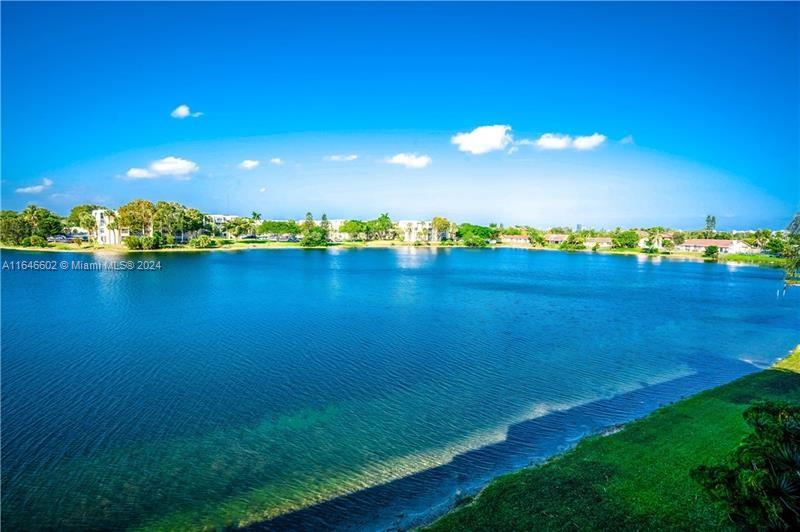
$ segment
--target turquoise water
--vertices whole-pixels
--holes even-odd
[[[396,248],[392,249],[269,250],[151,255],[162,263],[159,271],[2,271],[2,523],[8,530],[68,527],[177,529],[245,525],[327,528],[374,528],[407,523],[453,500],[454,489],[471,490],[496,473],[562,449],[590,430],[638,416],[664,402],[770,364],[800,341],[800,294],[779,295],[780,270],[594,254],[493,250]],[[41,254],[4,251],[1,260],[101,260],[86,254]],[[413,498],[403,485],[418,478]],[[467,464],[455,474],[446,473],[453,463]],[[469,452],[476,449],[494,449],[491,457]]]

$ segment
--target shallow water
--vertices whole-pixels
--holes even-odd
[[[452,502],[455,489],[472,490],[492,475],[557,451],[591,430],[640,416],[658,405],[772,363],[799,342],[800,294],[778,297],[780,270],[596,254],[575,254],[508,249],[489,250],[400,248],[396,249],[265,250],[151,255],[161,262],[161,271],[2,272],[2,523],[8,529],[151,527],[175,529],[243,525],[283,516],[262,526],[368,528],[410,525]],[[5,251],[1,259],[102,260],[85,254],[41,254]]]

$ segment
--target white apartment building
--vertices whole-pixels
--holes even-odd
[[[91,213],[95,220],[96,229],[95,231],[98,243],[104,245],[119,245],[123,243],[124,238],[130,234],[127,229],[112,229],[109,225],[116,219],[116,212],[104,209],[94,209]]]

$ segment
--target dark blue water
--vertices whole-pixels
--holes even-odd
[[[660,404],[768,365],[799,342],[800,294],[779,297],[780,270],[617,256],[504,249],[401,249],[262,250],[151,255],[162,263],[159,271],[2,271],[2,522],[9,529],[77,527],[213,528],[223,526],[375,528],[412,525],[451,504],[456,490],[473,490],[493,475],[555,452],[592,430],[640,416]],[[5,251],[1,259],[102,260],[119,257],[78,254],[40,254]]]

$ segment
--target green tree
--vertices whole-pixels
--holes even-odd
[[[542,247],[546,245],[546,240],[543,232],[539,230],[531,227],[528,231],[528,237],[529,241],[532,246],[537,246]]]
[[[437,240],[445,240],[451,236],[450,229],[452,225],[450,221],[446,218],[437,216],[432,219],[432,226],[434,230],[437,234]]]
[[[691,471],[691,477],[705,489],[711,497],[725,505],[732,521],[742,529],[751,530],[800,530],[800,405],[783,402],[758,402],[747,408],[743,415],[746,422],[753,430],[721,465],[699,467]]]
[[[239,238],[246,235],[252,234],[254,229],[252,222],[250,219],[242,217],[237,217],[225,223],[224,228],[225,231],[236,238]]]
[[[86,229],[89,236],[90,241],[96,239],[97,223],[95,217],[89,212],[81,212],[78,219],[78,223],[73,225]]]
[[[671,241],[676,245],[680,245],[684,243],[686,239],[686,235],[682,232],[676,230],[673,234]]]
[[[716,217],[713,215],[707,215],[705,221],[705,227],[706,231],[710,233],[714,233],[716,228]]]
[[[155,207],[150,201],[142,199],[136,199],[119,208],[115,221],[119,229],[128,229],[134,235],[148,235],[152,234],[153,228],[153,217],[155,213]]]
[[[323,212],[321,219],[320,226],[323,230],[324,231],[326,236],[326,240],[329,240],[330,238],[331,225],[326,214],[324,213]]]
[[[637,248],[639,239],[637,232],[633,230],[620,231],[616,230],[611,236],[613,248],[623,249]]]
[[[356,240],[367,238],[368,228],[367,223],[360,220],[348,220],[340,226],[340,231],[349,235],[351,239]]]
[[[84,204],[82,205],[78,205],[72,208],[66,219],[66,224],[70,226],[79,227],[89,230],[86,226],[82,225],[81,222],[86,214],[91,215],[91,212],[95,210],[104,209],[103,206],[92,204]]]
[[[465,239],[472,235],[477,236],[486,240],[496,239],[498,235],[498,230],[495,228],[476,225],[468,223],[464,223],[459,226],[457,234],[458,238]]]
[[[319,247],[328,245],[328,238],[325,230],[320,226],[314,226],[309,231],[305,232],[303,237],[300,242],[301,246],[306,247]]]
[[[647,230],[647,237],[645,241],[645,246],[644,251],[647,253],[656,253],[661,245],[663,238],[664,228],[659,226],[655,226]]]
[[[716,260],[719,255],[719,249],[717,246],[711,245],[706,247],[703,253],[703,257]]]
[[[373,233],[378,239],[388,239],[394,237],[394,225],[389,216],[388,213],[383,213],[376,219],[368,222],[369,228],[369,232]]]
[[[254,223],[259,222],[261,219],[261,214],[255,211],[252,211],[251,215],[251,219],[252,219]]]
[[[29,222],[16,212],[12,210],[3,210],[0,214],[0,241],[7,244],[16,245],[21,245],[23,240],[30,237],[32,233],[32,228]]]
[[[586,248],[585,244],[585,240],[583,235],[579,233],[570,233],[567,238],[559,247],[559,249],[570,251],[574,251],[583,250]]]
[[[311,212],[307,212],[304,220],[302,224],[302,231],[304,235],[307,235],[315,226],[312,213]]]

